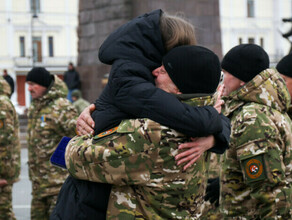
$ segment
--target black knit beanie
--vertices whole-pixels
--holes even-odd
[[[220,62],[217,56],[213,52],[206,48],[199,46],[179,46],[169,51],[163,58],[163,64],[167,72],[174,83],[183,94],[202,93],[214,93],[218,85],[221,73]]]
[[[232,48],[224,57],[221,63],[221,67],[228,72],[237,78],[245,82],[247,82],[254,78],[258,74],[265,69],[269,68],[269,59],[268,55],[263,48],[257,45],[253,44],[242,44]]]
[[[292,54],[289,54],[287,55],[280,60],[276,66],[276,68],[278,71],[280,73],[286,76],[291,77],[292,77]]]
[[[38,84],[47,88],[49,87],[53,79],[53,77],[45,68],[41,67],[35,67],[29,71],[26,78],[26,81],[30,81]]]

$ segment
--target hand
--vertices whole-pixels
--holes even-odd
[[[183,163],[187,163],[184,167],[183,169],[185,170],[196,162],[204,152],[213,147],[215,143],[215,139],[213,135],[209,135],[211,136],[195,138],[191,138],[192,142],[186,143],[179,145],[179,149],[189,149],[175,156],[175,160],[177,161],[177,165],[179,165]]]
[[[206,190],[206,194],[204,198],[205,201],[207,201],[209,200],[211,204],[215,204],[215,207],[218,207],[219,205],[220,186],[220,181],[218,176],[217,178],[214,178],[208,179],[208,184]]]
[[[86,107],[83,111],[79,116],[77,120],[76,130],[78,135],[83,135],[94,134],[94,128],[95,124],[91,116],[91,114],[95,109],[95,105],[93,104],[89,105],[91,106]]]
[[[0,179],[0,187],[3,187],[9,183],[4,179]]]
[[[218,112],[219,113],[221,113],[222,106],[224,103],[224,102],[221,98],[223,94],[224,89],[224,85],[222,84],[218,87],[217,94],[217,98],[215,102],[214,107]]]

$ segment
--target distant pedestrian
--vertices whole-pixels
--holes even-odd
[[[75,134],[77,112],[73,105],[66,99],[67,92],[67,88],[64,82],[56,76],[51,75],[45,68],[35,67],[27,74],[26,81],[28,85],[28,89],[32,97],[32,103],[28,111],[28,142],[29,164],[29,177],[32,182],[32,186],[31,219],[48,219],[55,205],[59,191],[63,183],[67,176],[67,172],[50,164],[49,158],[56,148],[58,143],[63,136],[73,137]]]
[[[11,90],[10,96],[13,94],[14,90],[14,81],[12,77],[8,74],[7,69],[4,69],[3,72],[3,78],[7,81],[10,86]]]
[[[68,69],[64,74],[64,82],[65,82],[67,86],[69,91],[68,92],[67,99],[71,101],[72,103],[72,99],[71,94],[74,89],[79,89],[81,84],[79,74],[75,69],[75,68],[72,62],[71,61],[68,65]]]
[[[90,105],[90,103],[84,99],[82,98],[81,91],[77,89],[73,90],[71,95],[72,97],[73,104],[76,108],[78,112],[79,115],[86,107]]]
[[[18,131],[19,133],[19,123],[17,114],[14,107],[9,98],[11,92],[10,87],[3,77],[0,76],[0,219],[10,219],[8,220],[15,219],[12,207],[12,188],[13,184],[19,180],[20,168],[20,145]]]

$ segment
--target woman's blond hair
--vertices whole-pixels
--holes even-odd
[[[194,26],[189,22],[180,16],[174,15],[168,15],[168,14],[164,12],[161,16],[160,21],[160,26],[162,37],[166,51],[167,52],[171,49],[178,46],[187,45],[196,45],[196,40]]]

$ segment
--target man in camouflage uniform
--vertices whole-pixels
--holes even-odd
[[[288,54],[280,60],[276,67],[276,68],[282,77],[285,81],[288,89],[289,91],[290,97],[292,97],[292,54]],[[288,112],[289,117],[292,119],[292,106],[291,103]]]
[[[193,166],[184,171],[176,163],[174,157],[179,152],[178,145],[185,142],[189,142],[190,138],[183,134],[149,119],[125,119],[116,127],[93,137],[81,136],[73,138],[67,146],[65,157],[68,170],[72,176],[76,178],[98,182],[113,184],[108,206],[107,219],[200,219],[204,208],[203,198],[206,186],[206,166],[205,161],[208,157],[207,153],[203,154]],[[176,94],[184,102],[191,105],[209,105],[213,102],[212,95],[217,88],[220,76],[220,66],[218,58],[214,53],[205,48],[194,46],[182,46],[174,49],[165,56],[163,61],[165,65],[153,70],[156,85],[165,91]],[[179,60],[181,67],[188,62],[193,61],[188,67],[193,66],[185,71],[179,71],[182,82],[177,87],[172,80],[173,74],[178,74],[173,60]],[[212,142],[203,149],[207,150],[214,145],[214,136],[204,137]],[[187,90],[194,94],[183,94]],[[198,92],[210,94],[203,95]],[[200,91],[196,90],[200,86]]]
[[[80,90],[78,89],[76,89],[72,91],[71,96],[73,102],[73,106],[77,109],[78,114],[80,114],[86,107],[90,105],[90,103],[86,100],[82,98],[82,95]]]
[[[14,107],[9,98],[11,93],[10,86],[2,76],[0,76],[0,219],[6,220],[15,219],[12,207],[12,187],[15,182],[19,180],[20,168],[20,155],[19,130],[19,126],[18,117]]]
[[[225,96],[225,113],[231,120],[231,136],[229,149],[224,153],[221,177],[221,187],[220,210],[226,219],[292,219],[292,192],[291,188],[292,172],[292,140],[291,121],[289,117],[286,113],[291,102],[288,90],[283,79],[275,69],[268,69],[269,65],[269,59],[267,54],[260,46],[249,44],[242,44],[231,49],[224,57],[221,65],[225,75],[224,80],[225,90],[223,94]]]
[[[49,161],[51,155],[54,151],[58,143],[63,136],[73,137],[75,134],[76,120],[78,115],[76,110],[66,98],[67,92],[67,88],[64,82],[56,76],[51,75],[45,68],[37,67],[31,70],[28,74],[26,80],[28,84],[28,89],[30,92],[33,100],[28,112],[28,139],[29,165],[29,177],[32,182],[32,186],[31,219],[48,219],[55,205],[58,193],[63,183],[67,176],[67,172],[57,167],[51,165]]]

